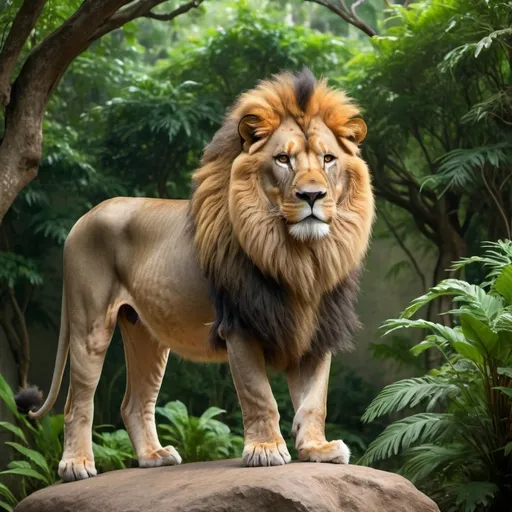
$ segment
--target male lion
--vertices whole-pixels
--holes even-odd
[[[121,413],[141,467],[179,464],[182,460],[174,447],[160,445],[155,425],[155,404],[170,351],[194,361],[229,361],[243,414],[245,437],[243,461],[246,466],[269,466],[290,463],[290,456],[280,431],[278,410],[266,374],[266,362],[286,373],[295,412],[293,431],[301,461],[348,463],[350,451],[341,440],[327,442],[324,431],[328,378],[332,352],[349,347],[358,322],[354,310],[358,268],[367,249],[374,213],[374,203],[367,165],[359,157],[358,143],[366,136],[366,124],[356,116],[359,111],[342,92],[328,88],[325,81],[316,82],[310,70],[296,75],[280,74],[240,96],[204,153],[202,165],[193,176],[194,189],[191,201],[138,198],[117,198],[105,201],[83,216],[72,229],[64,247],[64,276],[61,329],[52,385],[45,404],[30,417],[39,419],[48,412],[56,400],[69,351],[70,355],[70,384],[65,410],[65,442],[58,473],[64,481],[84,479],[96,474],[91,439],[94,394],[116,321],[122,331],[127,365],[127,385]]]

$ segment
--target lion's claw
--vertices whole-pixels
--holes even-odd
[[[288,463],[292,460],[285,443],[284,442],[254,443],[250,443],[245,446],[243,452],[243,461],[244,465],[249,467],[272,466],[283,465]]]

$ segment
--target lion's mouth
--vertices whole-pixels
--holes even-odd
[[[295,238],[302,241],[307,240],[321,239],[329,234],[330,230],[329,224],[315,216],[312,212],[311,214],[300,221],[290,225],[289,230],[290,234]]]

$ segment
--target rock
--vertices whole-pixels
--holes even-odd
[[[268,512],[440,512],[435,503],[419,491],[408,481],[401,476],[360,466],[306,463],[294,463],[284,466],[253,468],[243,468],[239,459],[145,469],[130,469],[111,472],[83,481],[55,485],[36,492],[24,500],[15,508],[15,512],[134,512],[138,511],[161,512],[228,512],[251,511]]]

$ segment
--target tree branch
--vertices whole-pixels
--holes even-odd
[[[383,210],[379,210],[379,214],[399,245],[405,253],[409,259],[420,279],[422,284],[422,291],[425,291],[427,287],[426,284],[426,279],[418,264],[416,259],[412,253],[407,247],[404,242],[400,237],[398,233],[389,220]]]
[[[28,387],[28,373],[30,362],[30,343],[28,330],[25,318],[21,310],[13,289],[9,287],[8,290],[9,295],[21,332],[19,339],[21,351],[20,352],[21,359],[19,365],[20,385],[24,388]]]
[[[351,12],[346,8],[345,4],[340,2],[340,6],[335,5],[327,0],[304,0],[307,2],[315,3],[325,7],[351,25],[357,28],[369,36],[372,37],[376,35],[376,32],[356,15],[355,9]],[[355,3],[363,3],[359,0]]]
[[[4,44],[0,53],[0,106],[4,106],[9,103],[10,95],[10,85],[12,74],[24,45],[36,23],[47,0],[24,0],[13,22]]]
[[[180,15],[185,13],[194,8],[199,7],[204,0],[192,0],[180,6],[170,13],[162,14],[151,13],[151,10],[155,7],[167,1],[168,0],[136,0],[118,11],[101,25],[91,36],[90,42],[94,41],[106,34],[139,17],[146,17],[163,21],[169,21]]]
[[[138,17],[145,16],[153,8],[167,0],[84,0],[79,9],[56,30],[40,43],[29,55],[11,89],[11,98],[5,112],[5,126],[4,137],[0,142],[0,222],[19,192],[36,176],[42,152],[42,122],[48,100],[70,63],[94,41],[103,35]],[[195,0],[182,5],[173,12],[175,17],[201,4],[204,0]]]

